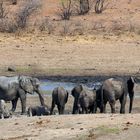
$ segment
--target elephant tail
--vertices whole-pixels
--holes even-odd
[[[65,103],[67,103],[69,94],[67,90],[66,92],[66,98]]]
[[[103,86],[101,88],[101,103],[100,112],[103,113],[104,103],[102,102],[104,102],[103,98],[104,94],[103,96],[104,93]]]

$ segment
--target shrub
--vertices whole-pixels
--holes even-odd
[[[65,1],[61,1],[62,8],[59,10],[61,10],[60,15],[62,20],[69,20],[72,12],[71,7],[72,1],[71,0],[67,0]]]
[[[5,18],[6,17],[8,13],[4,7],[3,2],[2,0],[0,3],[0,19]]]
[[[23,7],[20,9],[19,10],[16,17],[17,17],[17,24],[18,28],[25,28],[27,23],[27,20],[32,13],[38,9],[41,5],[39,1],[40,0],[29,0],[25,2]]]

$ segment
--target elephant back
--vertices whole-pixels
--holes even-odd
[[[68,94],[66,90],[62,87],[58,87],[57,92],[58,92],[57,96],[58,94],[58,100],[60,105],[62,106],[67,102]]]
[[[13,77],[0,76],[0,88],[4,89],[8,89],[14,85],[16,84],[14,83],[18,84],[18,77],[17,76]]]

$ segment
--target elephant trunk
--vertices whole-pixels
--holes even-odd
[[[131,113],[133,104],[134,92],[133,91],[129,93],[130,102],[129,109],[129,113]]]
[[[42,106],[46,106],[44,99],[43,94],[41,90],[42,89],[39,89],[36,91],[39,96],[40,102]]]

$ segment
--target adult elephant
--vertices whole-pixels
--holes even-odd
[[[12,101],[12,111],[15,111],[17,104],[18,99],[19,97],[21,101],[22,113],[23,115],[26,111],[26,93],[33,94],[35,91],[39,96],[39,98],[42,106],[45,106],[44,99],[40,89],[40,83],[38,79],[36,78],[34,78],[26,76],[19,76],[9,77],[1,76],[0,79],[0,99],[2,99],[6,101]]]
[[[65,104],[66,104],[68,100],[68,96],[69,94],[67,90],[66,90],[62,87],[58,87],[54,89],[52,93],[52,104],[50,114],[54,113],[53,112],[53,108],[54,109],[56,103],[59,113],[60,114],[64,114]]]
[[[125,80],[121,78],[111,78],[104,81],[102,85],[100,91],[102,92],[100,92],[101,94],[99,102],[97,104],[101,103],[100,108],[102,113],[105,113],[106,111],[106,106],[107,102],[109,102],[111,109],[111,113],[115,113],[116,112],[115,110],[115,106],[116,100],[120,99],[119,100],[121,105],[120,109],[120,113],[125,113],[125,107],[127,96],[127,94],[129,94],[130,102],[129,109],[129,113],[131,113],[132,109],[134,93],[134,83],[135,83],[133,78],[131,77],[127,80]]]
[[[74,101],[72,114],[82,113],[95,112],[96,98],[96,94],[94,90],[89,90],[85,85],[84,87],[81,83],[80,85],[78,85],[72,89],[71,93],[74,98]]]

